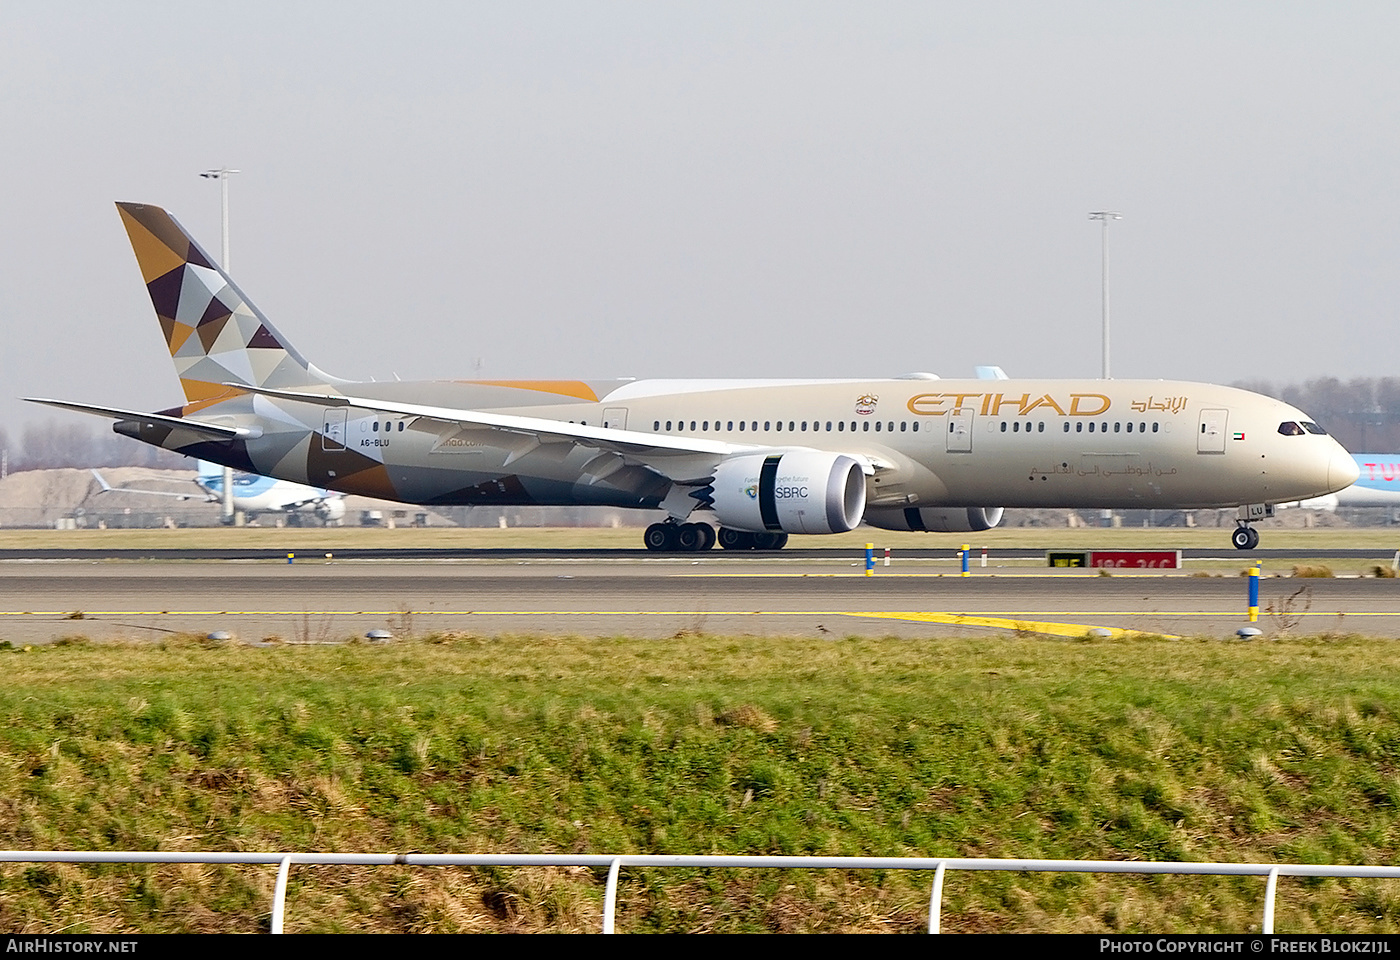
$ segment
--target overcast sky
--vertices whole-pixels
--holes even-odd
[[[1400,375],[1394,347],[1400,288],[1400,4],[1392,2],[741,2],[257,3],[3,2],[0,20],[0,410],[4,423],[56,415],[12,399],[33,394],[154,410],[183,400],[113,201],[161,204],[218,256],[219,188],[196,174],[222,164],[242,170],[232,181],[232,272],[245,292],[313,363],[346,378],[550,377],[887,376],[917,370],[968,377],[976,363],[999,363],[1014,376],[1096,377],[1100,368],[1100,231],[1088,211],[1121,210],[1110,237],[1115,376],[1218,381]]]

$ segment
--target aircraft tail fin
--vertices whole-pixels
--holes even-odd
[[[339,383],[307,362],[289,343],[174,218],[158,206],[130,203],[117,204],[188,402],[215,402],[238,394],[226,384],[243,384],[256,387],[287,387]]]

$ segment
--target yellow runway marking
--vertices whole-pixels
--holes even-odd
[[[958,614],[924,613],[867,613],[848,615],[872,618],[893,619],[953,625],[985,627],[1058,636],[1081,637],[1096,629],[1105,629],[1114,637],[1140,636],[1144,635],[1161,636],[1167,639],[1181,639],[1177,636],[1153,632],[1082,624],[1027,620]]]

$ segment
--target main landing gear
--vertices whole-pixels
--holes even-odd
[[[785,533],[757,533],[733,530],[728,528],[721,528],[718,537],[720,546],[727,550],[780,550],[786,545],[789,536]]]
[[[1239,522],[1231,537],[1231,541],[1234,547],[1241,550],[1251,550],[1258,546],[1260,538],[1258,531],[1244,522]]]
[[[777,550],[786,545],[788,537],[786,533],[753,533],[722,528],[717,532],[709,523],[687,523],[679,524],[669,520],[649,525],[644,534],[644,544],[649,551],[660,552],[702,552],[712,549],[717,541],[722,548],[729,550],[757,549],[762,550]]]
[[[717,540],[714,528],[705,523],[690,523],[678,524],[670,521],[651,524],[644,533],[644,544],[648,550],[659,552],[699,552],[711,549]]]

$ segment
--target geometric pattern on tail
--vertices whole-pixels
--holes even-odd
[[[306,363],[168,212],[156,206],[118,202],[119,209],[188,402],[197,403],[237,395],[223,384],[238,383],[263,387],[289,387],[316,382]]]

